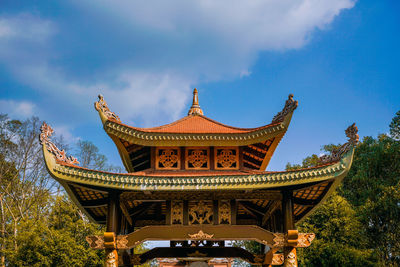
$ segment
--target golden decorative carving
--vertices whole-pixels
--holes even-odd
[[[86,240],[88,243],[90,247],[90,248],[95,249],[104,249],[104,237],[102,236],[86,236]]]
[[[105,266],[108,267],[118,267],[118,257],[117,252],[118,251],[114,250],[107,253],[106,258]]]
[[[354,122],[353,124],[348,127],[345,131],[347,137],[349,138],[348,141],[337,149],[333,150],[330,155],[324,155],[319,158],[320,162],[320,163],[325,164],[337,161],[339,161],[343,155],[349,151],[351,147],[356,145],[359,140],[358,129]]]
[[[174,166],[178,161],[179,159],[177,151],[173,149],[162,149],[161,151],[161,155],[159,155],[159,163],[165,168],[174,168]]]
[[[231,224],[231,207],[229,201],[221,201],[219,205],[219,215],[218,213],[219,224]]]
[[[127,243],[128,245],[127,235],[118,235],[116,241],[116,245],[118,249],[128,249]]]
[[[294,247],[287,256],[287,259],[286,257],[285,262],[288,263],[284,266],[294,267],[297,267],[297,261],[296,250]]]
[[[200,201],[194,206],[189,209],[189,224],[211,224],[211,217],[213,214],[212,209],[207,204],[202,201]]]
[[[171,224],[183,224],[183,202],[181,201],[172,201],[171,206]]]
[[[96,102],[95,103],[95,109],[104,113],[105,116],[109,119],[117,122],[121,122],[120,118],[114,113],[110,111],[106,102],[101,94],[98,95],[99,100]]]
[[[134,254],[133,256],[132,254],[131,260],[131,264],[134,265],[142,265],[140,255],[142,254]]]
[[[204,168],[203,165],[207,163],[208,163],[208,155],[206,155],[202,149],[193,149],[190,154],[187,158],[188,163],[190,163],[193,167],[195,169],[199,169]]]
[[[300,233],[299,235],[297,247],[306,247],[310,246],[312,242],[315,238],[315,234],[313,233]]]
[[[238,156],[237,154],[237,150],[229,149],[215,149],[217,150],[216,161],[217,164],[216,168],[223,169],[236,168],[237,166],[233,166],[236,162],[236,165],[237,165],[237,160]],[[217,166],[220,165],[221,165],[221,167]],[[234,152],[236,152],[236,156],[235,154]]]
[[[296,109],[298,105],[298,101],[295,101],[293,98],[293,94],[289,94],[288,99],[289,100],[286,100],[283,110],[276,114],[273,118],[272,123],[282,122],[287,115],[291,112],[292,112]]]
[[[285,244],[285,235],[282,233],[275,233],[273,234],[274,236],[273,240],[274,242],[273,247],[283,247]]]
[[[40,129],[41,130],[40,137],[40,141],[42,145],[45,145],[47,150],[54,155],[57,160],[70,164],[71,164],[75,165],[80,163],[79,162],[76,158],[71,156],[67,157],[65,151],[63,150],[58,149],[56,145],[52,142],[50,141],[50,137],[53,133],[54,131],[49,125],[44,122],[43,123]]]
[[[284,261],[284,255],[281,253],[277,253],[279,254],[273,254],[272,262],[271,265],[282,265]]]
[[[205,233],[201,230],[199,230],[199,232],[195,234],[188,234],[189,237],[194,240],[202,240],[209,239],[213,238],[214,234],[209,234]]]

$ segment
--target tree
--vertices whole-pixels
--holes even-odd
[[[316,234],[316,238],[310,247],[298,250],[299,260],[299,265],[304,266],[375,266],[376,261],[372,250],[367,248],[367,240],[362,234],[362,226],[360,220],[356,217],[356,212],[348,201],[339,195],[334,193],[324,204],[303,222],[298,227],[300,232],[312,232]]]
[[[390,130],[390,134],[392,138],[396,140],[400,140],[400,112],[399,110],[396,114],[396,115],[392,120],[389,126]]]

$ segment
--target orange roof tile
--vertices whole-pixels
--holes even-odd
[[[165,133],[199,133],[203,134],[208,133],[212,134],[219,133],[224,133],[222,134],[231,133],[246,133],[276,125],[280,123],[269,124],[261,127],[253,128],[241,128],[229,126],[218,122],[209,118],[205,116],[196,114],[197,115],[189,115],[183,118],[172,123],[157,127],[147,128],[141,128],[125,125],[131,128],[144,132]]]

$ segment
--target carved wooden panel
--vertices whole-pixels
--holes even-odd
[[[182,225],[183,223],[183,201],[172,201],[171,204],[171,224],[178,224]]]
[[[219,204],[218,214],[219,224],[231,224],[231,208],[230,201],[223,201],[221,200]]]
[[[156,148],[156,169],[165,170],[175,170],[180,169],[180,149],[176,147],[159,147],[161,148]]]
[[[210,152],[208,147],[202,148],[204,147],[196,147],[190,148],[190,147],[185,149],[185,168],[187,169],[202,170],[206,170],[210,169]]]
[[[189,223],[190,225],[195,224],[212,224],[213,220],[213,211],[212,202],[210,201],[198,201],[194,202],[189,202]]]
[[[232,169],[234,170],[239,169],[239,156],[238,147],[216,147],[214,151],[215,157],[215,169],[220,170],[227,170]]]

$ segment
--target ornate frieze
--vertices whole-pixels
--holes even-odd
[[[205,233],[201,230],[198,231],[200,232],[193,234],[188,234],[189,238],[195,240],[199,240],[212,239],[214,235],[215,234],[209,234]]]
[[[172,201],[171,204],[171,224],[183,224],[183,201]]]
[[[220,201],[218,210],[218,214],[219,224],[231,224],[231,206],[229,201]]]
[[[298,105],[298,101],[295,101],[293,98],[293,94],[289,94],[288,99],[289,100],[286,100],[283,110],[276,114],[273,118],[272,123],[275,123],[282,122],[287,115],[292,112],[296,109]]]
[[[273,254],[271,265],[282,265],[284,261],[284,255],[281,253],[275,253],[277,254]]]
[[[114,113],[110,111],[106,102],[101,94],[98,95],[99,100],[96,102],[95,103],[95,108],[97,111],[101,111],[109,120],[112,120],[117,122],[121,122],[120,118]]]
[[[127,238],[127,235],[119,235],[115,237],[114,237],[113,233],[105,233],[105,235],[101,236],[100,235],[92,236],[88,236],[87,235],[86,240],[91,248],[94,249],[106,249],[104,248],[112,249],[116,248],[117,249],[126,249],[128,248],[128,244],[129,242]]]
[[[56,145],[51,141],[50,142],[50,137],[53,133],[54,131],[47,123],[43,122],[42,127],[41,125],[40,141],[42,145],[46,146],[46,148],[49,152],[53,154],[58,161],[61,161],[70,164],[75,165],[79,164],[79,162],[75,157],[71,156],[67,157],[65,151],[63,150],[58,149]]]
[[[297,230],[289,230],[287,234],[281,233],[274,233],[273,243],[272,246],[276,248],[281,248],[285,246],[300,247],[306,247],[310,246],[315,237],[315,233],[300,233],[299,234]]]
[[[348,141],[337,149],[333,150],[330,155],[324,155],[319,158],[321,164],[325,164],[333,162],[339,161],[345,153],[346,153],[354,146],[358,143],[359,140],[358,129],[354,122],[352,125],[348,127],[345,131],[346,136],[349,138]]]
[[[213,211],[208,202],[200,201],[198,202],[191,202],[191,206],[192,205],[189,209],[189,224],[211,224],[212,222]]]
[[[222,148],[215,148],[215,169],[238,169],[239,165],[238,148],[224,148],[220,147]]]
[[[180,149],[178,148],[157,148],[156,151],[156,168],[159,169],[179,169],[180,167]]]

